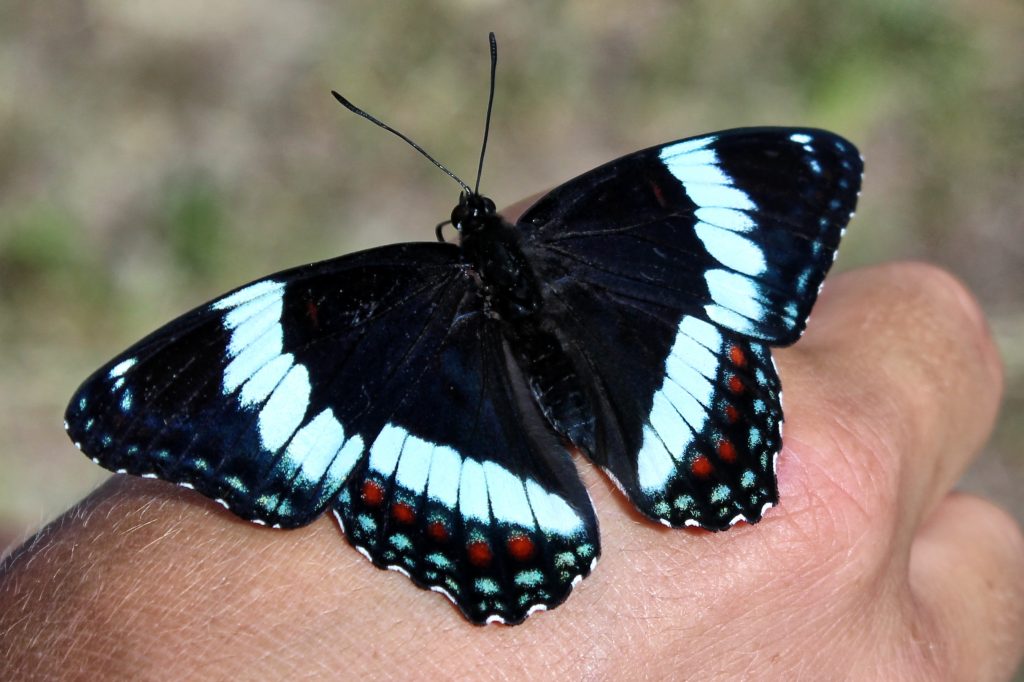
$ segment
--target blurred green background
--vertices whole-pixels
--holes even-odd
[[[498,32],[500,54],[496,108],[483,189],[501,205],[546,188],[632,149],[714,129],[753,124],[815,125],[838,131],[859,145],[868,163],[861,204],[838,265],[843,269],[894,258],[921,258],[943,265],[965,280],[983,301],[1003,349],[1009,378],[1007,403],[995,439],[963,485],[998,498],[1024,520],[1019,500],[1024,471],[1024,4],[1008,0],[877,0],[838,3],[831,0],[625,3],[596,0],[559,3],[456,0],[428,3],[234,2],[5,1],[0,9],[0,502],[0,548],[15,542],[92,489],[107,474],[76,452],[61,429],[63,406],[75,387],[100,363],[177,314],[245,281],[289,266],[395,240],[428,239],[457,199],[457,186],[404,145],[340,108],[328,94],[333,87],[410,135],[465,177],[475,170],[486,92],[486,31]]]

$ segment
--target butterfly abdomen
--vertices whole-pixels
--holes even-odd
[[[506,325],[506,336],[513,350],[513,355],[525,375],[534,398],[547,421],[557,433],[588,453],[593,453],[596,432],[595,411],[589,403],[575,368],[562,346],[556,334],[541,327],[536,318],[527,318],[516,324]]]

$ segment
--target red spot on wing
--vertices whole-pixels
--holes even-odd
[[[467,544],[467,552],[470,563],[478,567],[485,567],[490,564],[493,558],[493,554],[490,547],[485,541],[475,540]]]
[[[652,180],[649,180],[649,185],[651,188],[658,203],[662,207],[666,207],[666,203],[663,191],[660,185]]]
[[[509,553],[512,557],[520,561],[524,561],[530,559],[534,554],[536,547],[534,542],[528,537],[524,535],[514,535],[507,540],[507,545]]]
[[[725,414],[726,418],[730,423],[734,423],[738,420],[740,415],[738,410],[735,406],[731,404],[727,404],[725,408]]]
[[[734,375],[730,375],[727,381],[727,385],[729,390],[734,393],[738,394],[744,392],[744,385],[742,381],[738,376]]]
[[[311,299],[308,299],[306,305],[306,313],[315,328],[319,328],[318,313],[318,306],[316,302]]]
[[[712,472],[712,465],[708,458],[703,455],[699,455],[691,463],[690,467],[693,474],[699,477],[706,477]]]
[[[427,527],[427,535],[438,542],[445,542],[450,538],[449,533],[443,522],[439,521],[432,521]]]
[[[397,521],[404,524],[411,524],[415,519],[415,511],[411,506],[405,503],[394,503],[391,509],[392,517]]]
[[[730,358],[735,365],[739,367],[744,367],[746,364],[746,356],[742,348],[736,345],[731,345],[729,351]]]
[[[384,490],[376,481],[368,480],[363,483],[361,497],[364,503],[370,506],[378,506],[383,502],[384,496]]]
[[[718,454],[721,459],[727,462],[733,462],[736,460],[737,454],[735,447],[728,439],[723,439],[718,442],[717,449]]]

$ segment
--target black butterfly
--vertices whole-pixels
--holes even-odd
[[[532,612],[557,606],[594,567],[600,551],[596,515],[569,453],[577,449],[608,473],[642,513],[667,525],[723,530],[740,520],[754,523],[778,500],[774,461],[781,447],[781,389],[768,347],[797,341],[855,206],[863,164],[854,146],[832,133],[814,129],[748,128],[709,134],[637,151],[575,178],[541,198],[513,225],[500,218],[491,200],[465,186],[451,218],[460,243],[409,243],[386,246],[285,271],[246,285],[167,324],[98,370],[75,394],[66,412],[66,429],[78,447],[107,469],[171,481],[197,490],[246,519],[276,527],[297,528],[331,508],[351,543],[378,566],[395,569],[451,599],[471,621],[518,623]]]

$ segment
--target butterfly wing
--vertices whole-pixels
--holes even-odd
[[[555,189],[532,206],[518,221],[527,247],[545,262],[566,262],[560,271],[607,288],[703,317],[717,325],[772,345],[787,345],[798,340],[856,203],[863,165],[855,147],[832,133],[811,129],[763,128],[733,130],[685,140],[640,151],[599,167]]]
[[[588,377],[590,404],[595,405],[595,442],[580,444],[583,451],[609,474],[643,513],[670,526],[696,525],[719,531],[740,520],[758,521],[766,507],[778,501],[773,461],[781,445],[781,390],[767,346],[693,316],[679,317],[674,310],[603,291],[599,295],[585,284],[574,282],[552,294],[561,310],[559,332],[579,375]]]
[[[591,402],[599,406],[597,442],[586,453],[617,480],[641,511],[670,525],[695,524],[718,530],[741,518],[756,522],[765,506],[777,501],[773,462],[781,442],[780,387],[767,345],[788,345],[799,338],[856,203],[863,165],[854,146],[836,135],[813,129],[763,128],[734,130],[675,142],[631,154],[576,178],[539,200],[519,220],[525,251],[544,281],[544,294],[580,375],[592,378]]]
[[[343,488],[334,509],[351,542],[378,565],[409,574],[417,583],[448,595],[473,622],[519,623],[532,611],[555,606],[567,597],[573,585],[591,571],[599,552],[599,534],[592,504],[568,454],[541,415],[495,322],[480,313],[475,300],[426,361],[416,390],[399,403],[359,464]]]
[[[430,328],[435,318],[429,310],[445,301],[445,287],[455,280],[457,255],[450,249],[401,246],[381,249],[289,270],[250,284],[178,318],[125,351],[83,383],[67,407],[66,426],[76,444],[107,469],[173,481],[216,499],[240,516],[258,522],[287,527],[303,525],[317,516],[336,492],[353,456],[360,454],[362,436],[351,427],[355,418],[371,410],[371,400],[396,387],[402,357],[412,343],[396,334],[395,326],[377,322],[402,317],[402,331]],[[310,452],[325,452],[334,444],[339,456],[313,458]],[[395,352],[389,357],[369,351],[372,345]]]
[[[378,565],[399,567],[421,585],[445,592],[473,621],[521,621],[531,609],[555,605],[565,598],[577,578],[587,575],[598,553],[598,530],[591,503],[568,455],[539,419],[489,317],[452,244],[409,244],[381,248],[280,273],[241,288],[168,324],[101,368],[74,395],[65,416],[69,435],[84,452],[111,470],[164,479],[198,490],[246,519],[289,528],[308,523],[332,503],[348,538]]]

